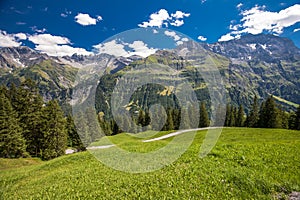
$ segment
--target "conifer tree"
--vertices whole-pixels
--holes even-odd
[[[199,127],[208,127],[210,124],[209,118],[206,108],[205,102],[201,102],[200,111]]]
[[[268,97],[266,101],[261,109],[260,114],[260,126],[264,128],[281,128],[281,123],[278,109],[273,97],[271,96],[269,97]]]
[[[239,127],[243,127],[244,125],[245,118],[244,115],[245,115],[244,110],[242,105],[239,105],[238,113],[237,115],[236,122],[236,126]]]
[[[86,149],[85,148],[77,132],[74,122],[73,117],[70,115],[68,115],[67,120],[67,125],[68,141],[68,146],[72,147],[78,150],[78,151],[82,151]]]
[[[247,119],[247,126],[250,127],[257,127],[258,125],[259,117],[259,113],[258,100],[256,94],[254,98],[254,99],[249,115]]]
[[[300,130],[300,105],[299,105],[296,112],[294,124],[295,124],[295,128],[293,129]]]
[[[22,135],[22,130],[18,123],[17,117],[15,111],[14,111],[8,98],[2,93],[1,95],[0,93],[0,157],[13,158],[23,157],[27,156],[25,140]]]
[[[45,136],[44,135],[45,138],[43,144],[42,158],[46,160],[54,158],[62,155],[65,154],[65,150],[67,146],[67,138],[66,121],[64,117],[63,113],[56,100],[50,100],[44,110],[45,128],[44,132]]]

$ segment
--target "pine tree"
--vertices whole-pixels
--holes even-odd
[[[50,100],[44,110],[45,128],[45,138],[43,142],[42,157],[42,158],[46,160],[54,158],[63,155],[67,146],[67,138],[66,121],[64,117],[63,113],[56,100]]]
[[[243,127],[244,125],[245,118],[244,115],[245,115],[244,110],[242,105],[239,106],[237,117],[236,120],[236,126],[239,127]]]
[[[260,126],[266,128],[281,128],[281,124],[279,112],[276,104],[273,97],[271,96],[269,97],[268,97],[264,105],[261,109],[260,116]]]
[[[300,105],[299,105],[296,112],[295,119],[295,123],[294,121],[295,127],[296,130],[300,130]]]
[[[20,126],[19,125],[15,111],[14,111],[8,98],[2,93],[1,95],[0,93],[0,157],[13,158],[23,157],[27,156],[25,140],[22,135],[22,130]]]
[[[14,110],[16,110],[18,118],[20,122],[20,125],[23,130],[23,135],[26,141],[27,149],[26,149],[29,154],[33,156],[40,156],[42,146],[42,142],[44,138],[43,127],[42,114],[43,98],[38,94],[38,90],[33,87],[36,87],[32,81],[28,80],[21,85],[21,87],[17,88],[12,84],[12,85],[9,91],[9,94]]]
[[[234,106],[230,106],[230,110],[228,116],[228,125],[229,127],[233,127],[235,126],[236,114],[237,112],[235,107]]]
[[[251,108],[250,113],[247,119],[247,126],[250,127],[256,127],[258,126],[259,116],[258,100],[256,95],[255,95],[253,103]]]
[[[225,122],[225,126],[229,127],[230,123],[231,109],[231,108],[230,104],[227,104],[226,107],[226,111]]]
[[[208,115],[206,108],[205,102],[201,102],[200,111],[199,127],[207,127],[211,124],[210,123]]]
[[[78,150],[78,151],[82,151],[86,149],[85,148],[77,132],[74,122],[73,117],[70,115],[68,115],[67,120],[67,125],[68,141],[68,146],[72,147]]]

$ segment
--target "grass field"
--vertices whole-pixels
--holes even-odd
[[[50,161],[44,162],[34,159],[23,159],[13,160],[1,159],[0,169],[0,199],[135,199],[271,199],[286,198],[291,191],[300,191],[300,131],[271,129],[225,128],[217,144],[209,155],[202,159],[198,157],[199,149],[205,135],[206,131],[199,131],[192,145],[177,161],[160,170],[148,173],[132,174],[114,170],[105,166],[88,152],[84,152],[71,155],[67,155]],[[155,149],[164,145],[173,138],[146,144],[141,144],[138,139],[129,137],[125,134],[110,137],[112,141],[129,150],[144,152]]]

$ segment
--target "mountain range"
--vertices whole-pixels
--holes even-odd
[[[18,47],[5,47],[0,49],[0,83],[6,85],[13,83],[18,85],[27,78],[33,79],[37,84],[40,92],[46,101],[54,98],[59,100],[61,104],[65,106],[65,111],[68,112],[73,90],[77,83],[76,72],[89,74],[86,80],[102,82],[99,86],[102,100],[99,101],[106,104],[110,99],[110,93],[117,82],[122,76],[127,71],[141,64],[161,64],[169,66],[178,72],[180,77],[184,77],[188,80],[195,92],[199,100],[209,100],[206,93],[207,87],[202,77],[197,75],[197,68],[209,67],[209,62],[212,62],[219,71],[224,80],[224,86],[226,90],[227,97],[227,101],[234,105],[243,105],[246,111],[249,109],[255,95],[261,100],[265,98],[269,95],[273,95],[278,102],[287,110],[294,109],[300,102],[300,49],[295,46],[291,40],[272,35],[252,35],[248,34],[238,39],[211,44],[201,43],[197,43],[189,41],[170,50],[159,50],[155,53],[145,58],[139,56],[123,57],[116,57],[112,55],[104,54],[100,54],[87,56],[77,55],[61,57],[54,57],[43,54],[24,46]],[[157,94],[171,94],[172,90],[165,92],[166,88],[160,87],[155,89]],[[142,104],[140,99],[144,99],[140,93],[140,97],[133,98],[133,103]],[[108,106],[99,106],[98,111],[104,111],[110,108]],[[195,60],[200,65],[194,66]],[[198,52],[196,55],[190,52]],[[142,107],[146,105],[139,105]]]

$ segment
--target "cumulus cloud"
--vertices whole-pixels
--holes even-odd
[[[180,19],[185,17],[189,17],[190,15],[190,13],[185,13],[181,11],[176,11],[175,13],[171,14],[171,16],[177,19]]]
[[[221,38],[217,40],[220,42],[224,41],[228,41],[233,39],[236,37],[232,36],[229,32],[228,34],[221,36]]]
[[[176,26],[178,27],[183,25],[185,23],[183,22],[185,21],[181,20],[176,19],[176,20],[170,23],[171,25]]]
[[[122,56],[124,57],[128,55],[128,53],[125,49],[125,48],[124,44],[119,43],[115,40],[114,40],[107,42],[103,44],[94,45],[93,47],[98,50],[98,53],[104,53],[116,56]]]
[[[29,41],[33,42],[34,44],[43,45],[48,45],[65,44],[69,44],[70,42],[68,38],[59,36],[54,36],[50,34],[36,34],[28,37]]]
[[[174,31],[169,31],[167,30],[163,33],[167,36],[173,38],[173,39],[176,44],[176,45],[180,45],[184,43],[185,42],[189,41],[188,37],[187,39],[186,37],[182,38]]]
[[[38,45],[34,48],[37,50],[43,53],[45,53],[51,56],[70,56],[74,54],[83,55],[89,55],[93,53],[89,52],[82,48],[77,48],[67,45]]]
[[[279,35],[283,33],[284,28],[289,27],[299,22],[300,22],[300,4],[297,4],[281,10],[278,12],[265,11],[266,7],[264,6],[256,6],[248,10],[241,11],[242,18],[239,24],[234,24],[236,25],[231,24],[229,28],[230,28],[231,32],[221,37],[220,40],[227,39],[231,38],[232,39],[242,34],[248,33],[255,34],[259,34],[265,31],[270,33]]]
[[[97,22],[102,20],[102,17],[101,16],[97,16],[97,18],[93,18],[88,14],[78,13],[75,17],[75,21],[79,24],[83,26],[94,25],[96,25]]]
[[[135,51],[128,53],[131,55],[140,55],[138,56],[146,57],[150,55],[155,53],[157,49],[151,48],[149,48],[147,44],[146,44],[142,41],[135,41],[132,43],[127,45]]]
[[[143,24],[138,24],[139,27],[144,27],[142,28],[151,27],[157,27],[161,28],[164,24],[167,28],[169,24],[173,26],[182,26],[184,23],[183,18],[185,17],[189,17],[190,15],[189,13],[185,13],[181,11],[177,11],[174,13],[169,14],[167,10],[163,9],[158,10],[160,11],[151,14],[148,21],[144,22],[141,23]]]
[[[202,41],[206,41],[208,39],[205,37],[200,35],[199,37],[198,35],[198,40]]]
[[[128,57],[134,55],[138,55],[144,57],[146,57],[156,52],[157,49],[151,48],[150,48],[142,41],[135,41],[131,43],[125,43],[121,41],[113,40],[102,44],[95,45],[93,46],[98,52],[99,53],[104,53],[116,56],[117,57],[123,56],[124,57]],[[131,51],[127,50],[125,50],[126,47],[132,49]]]
[[[21,45],[21,42],[18,42],[17,39],[14,34],[7,34],[6,31],[4,31],[0,30],[0,47],[17,47]]]
[[[144,23],[137,25],[140,27],[145,27],[143,28],[150,27],[161,27],[163,25],[164,21],[171,19],[167,10],[163,9],[162,9],[155,13],[152,13],[150,16],[150,18],[148,22],[142,22]]]
[[[82,48],[76,48],[69,45],[71,43],[69,39],[65,37],[57,36],[49,34],[36,34],[28,37],[28,40],[35,44],[36,45],[35,49],[51,56],[66,56],[66,55],[70,56],[76,53],[76,54],[85,55],[90,55],[91,53]]]
[[[16,36],[14,37],[16,37],[20,40],[26,40],[27,38],[26,34],[22,33],[18,33],[14,35]]]
[[[176,41],[180,40],[181,38],[175,33],[177,32],[171,31],[167,31],[167,29],[164,33],[165,35],[171,37]]]

